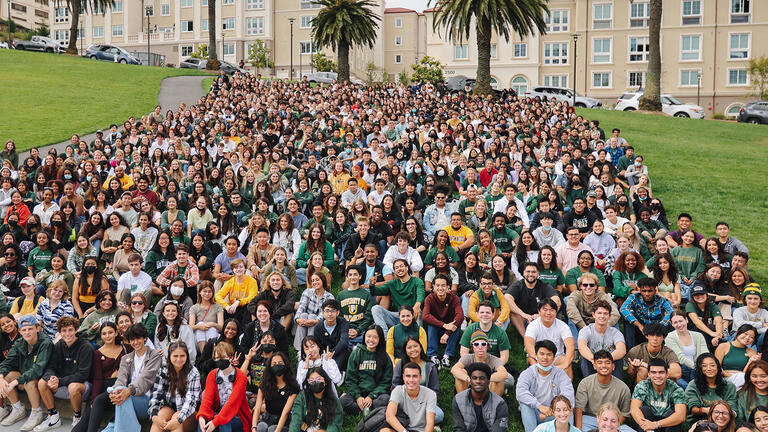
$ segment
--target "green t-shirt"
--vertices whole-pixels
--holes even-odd
[[[726,401],[733,407],[737,407],[737,393],[735,385],[729,381],[725,381],[725,388],[722,394],[718,394],[714,388],[708,387],[706,393],[701,394],[695,382],[691,381],[688,385],[685,391],[686,403],[688,407],[688,414],[685,420],[691,424],[697,420],[704,419],[706,416],[696,416],[692,414],[692,407],[708,407],[714,402],[721,399]]]
[[[768,395],[762,395],[755,393],[754,398],[750,401],[747,400],[748,396],[747,392],[742,392],[738,394],[737,410],[737,419],[744,421],[748,421],[750,413],[758,406],[768,406]]]
[[[42,250],[38,247],[36,247],[28,254],[27,267],[33,267],[33,273],[37,274],[44,270],[51,270],[51,260],[53,253],[51,249]]]
[[[511,346],[506,332],[500,327],[493,323],[489,331],[485,332],[488,338],[489,345],[488,348],[488,353],[497,357],[500,357],[500,352],[504,350],[509,350]],[[470,342],[472,334],[480,329],[480,322],[474,322],[476,323],[469,324],[463,333],[460,342],[461,346],[471,349],[471,344]]]
[[[342,291],[336,296],[341,306],[341,315],[349,324],[349,326],[357,331],[359,336],[373,321],[371,312],[372,306],[372,298],[368,290],[360,288],[353,290],[346,289]]]
[[[692,301],[691,301],[686,304],[685,309],[686,314],[695,313],[703,321],[705,325],[709,326],[714,324],[714,318],[718,316],[722,316],[719,308],[716,303],[712,302],[708,302],[708,316],[705,320],[705,311],[701,309]],[[692,322],[689,321],[689,328],[695,331],[699,331]]]
[[[400,306],[405,305],[413,306],[416,302],[423,304],[425,297],[425,288],[423,280],[415,277],[410,277],[406,283],[402,283],[398,277],[381,286],[375,287],[371,290],[373,295],[389,295],[391,299],[391,303],[390,310],[395,311],[399,310]]]
[[[554,288],[560,285],[565,285],[566,279],[561,269],[557,268],[556,270],[548,269],[540,269],[538,278],[539,280],[548,284]]]
[[[448,257],[449,263],[455,263],[461,261],[455,249],[451,245],[447,245],[444,251]],[[437,253],[439,252],[436,247],[433,247],[428,250],[424,260],[424,265],[434,265],[435,258]]]
[[[515,241],[519,236],[517,232],[509,228],[505,227],[503,231],[499,231],[494,227],[490,230],[492,237],[493,241],[496,245],[498,251],[504,253],[508,253],[513,251],[516,245]]]
[[[684,391],[672,380],[667,379],[664,390],[659,394],[654,388],[649,378],[637,384],[632,395],[632,399],[637,399],[641,401],[643,406],[648,406],[653,414],[659,416],[667,416],[674,411],[676,404],[686,404]]]

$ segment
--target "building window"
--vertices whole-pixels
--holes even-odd
[[[181,56],[184,57],[189,57],[194,51],[194,47],[191,45],[182,45],[181,48]]]
[[[491,44],[490,45],[490,58],[493,59],[497,59],[497,44],[493,43]]]
[[[113,25],[112,28],[112,36],[115,37],[122,37],[123,35],[123,26],[121,25]]]
[[[55,8],[55,23],[61,23],[68,22],[69,20],[69,12],[67,8],[65,7],[58,7],[60,8]]]
[[[395,21],[395,27],[398,28],[402,28],[402,18],[396,18]]]
[[[495,77],[491,76],[489,80],[491,88],[495,90],[498,90],[498,81]]]
[[[92,12],[94,15],[99,14],[104,14],[104,9],[102,4],[101,4],[98,3],[93,5]]]
[[[648,27],[649,17],[649,2],[633,2],[630,6],[630,27],[634,28],[643,27]]]
[[[102,26],[94,26],[93,29],[93,37],[96,38],[103,38],[104,36],[104,27]]]
[[[234,4],[234,0],[222,0],[222,5],[230,5]]]
[[[527,43],[521,43],[523,42],[519,43],[514,43],[513,46],[513,57],[516,58],[523,58],[527,57]]]
[[[193,0],[181,0],[181,8],[189,8],[193,7]]]
[[[322,7],[322,5],[314,3],[313,0],[301,0],[300,3],[300,8],[303,9],[317,9]]]
[[[201,6],[203,7],[207,7],[208,5],[208,0],[201,0]]]
[[[701,35],[685,35],[681,37],[681,61],[697,61],[701,59]]]
[[[394,42],[396,46],[398,46],[402,45],[402,36],[396,36],[395,38],[395,42]]]
[[[543,79],[545,87],[546,86],[565,88],[569,87],[568,86],[568,75],[544,75]]]
[[[555,10],[551,10],[549,14],[545,14],[545,20],[547,27],[547,33],[566,32],[569,30],[569,9],[557,9]]]
[[[300,42],[300,50],[301,54],[314,54],[318,52],[317,47],[311,42]]]
[[[468,59],[468,46],[466,45],[455,45],[454,48],[454,58],[457,60],[464,60]]]
[[[208,19],[202,19],[201,22],[201,31],[207,31],[209,30]]]
[[[224,43],[223,46],[223,54],[224,56],[231,55],[235,55],[235,43]]]
[[[611,88],[610,81],[611,76],[610,72],[594,72],[592,75],[592,88]]]
[[[248,0],[247,3],[247,9],[250,10],[257,10],[264,9],[264,0]]]
[[[235,19],[233,18],[224,18],[222,21],[222,30],[233,30],[235,27]]]
[[[701,25],[701,0],[683,0],[682,7],[682,25]]]
[[[647,62],[649,58],[649,37],[631,37],[629,45],[629,62]]]
[[[544,46],[544,64],[547,65],[568,64],[568,43],[546,43]]]
[[[303,29],[311,28],[312,26],[312,20],[317,16],[313,15],[302,15],[300,21],[300,28],[305,28]]]
[[[633,87],[644,87],[646,75],[646,71],[635,71],[628,73],[628,87],[632,88]]]
[[[400,54],[396,54],[394,57],[395,61],[394,59],[395,64],[402,64],[402,56]]]
[[[612,26],[612,4],[594,4],[593,7],[593,28],[597,30],[598,29],[610,29]]]
[[[68,30],[56,30],[55,33],[55,39],[61,41],[66,41],[69,39]]]
[[[162,4],[161,7],[161,16],[170,16],[170,4]]]
[[[697,70],[680,70],[680,87],[695,87],[698,85],[698,81],[699,71]]]
[[[738,34],[730,34],[729,55],[729,59],[747,59],[749,52],[749,34],[745,33]]]
[[[747,69],[729,69],[728,82],[729,85],[739,85],[739,86],[748,84],[747,77]]]
[[[725,111],[725,116],[730,118],[734,118],[738,116],[740,112],[744,105],[736,103],[728,107]]]
[[[264,35],[264,17],[248,17],[247,20],[247,35]]]
[[[122,13],[123,11],[123,2],[121,1],[115,1],[115,2],[111,9],[113,13]]]
[[[528,81],[525,77],[521,76],[517,76],[512,79],[511,82],[510,88],[518,94],[516,95],[524,95],[528,90]]]
[[[748,23],[750,20],[750,14],[751,10],[750,6],[751,0],[731,0],[731,6],[730,23]]]
[[[598,39],[593,39],[593,54],[592,63],[611,63],[612,59],[611,40],[610,38],[602,38]]]
[[[193,21],[191,20],[182,20],[181,23],[181,32],[192,32],[193,30]]]

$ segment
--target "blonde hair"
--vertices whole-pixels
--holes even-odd
[[[65,281],[61,279],[59,279],[50,283],[46,291],[46,298],[50,298],[52,290],[57,287],[60,287],[63,291],[62,297],[61,297],[60,301],[64,301],[68,299],[70,294],[68,287]]]
[[[213,351],[213,355],[222,358],[230,358],[234,356],[234,348],[232,344],[228,342],[224,342],[222,341],[215,345]]]

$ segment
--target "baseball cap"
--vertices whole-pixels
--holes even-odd
[[[596,199],[596,193],[594,191],[590,191],[585,195],[588,197],[595,197]]]
[[[35,286],[36,284],[36,282],[34,278],[30,276],[25,276],[27,277],[22,278],[20,282],[19,283],[20,287],[22,285],[26,285]]]
[[[18,326],[20,329],[24,327],[29,325],[33,325],[33,326],[38,324],[38,322],[35,316],[33,315],[26,315],[22,317],[21,317],[18,322]]]
[[[707,294],[707,291],[705,286],[699,283],[695,283],[691,290],[691,296],[693,296],[703,294]]]

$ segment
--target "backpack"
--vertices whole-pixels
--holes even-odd
[[[386,412],[387,406],[383,406],[374,408],[365,416],[360,420],[357,426],[357,432],[379,432],[381,429],[390,427],[386,419]],[[403,425],[409,425],[409,419],[400,406],[398,408],[396,416],[399,422]]]

